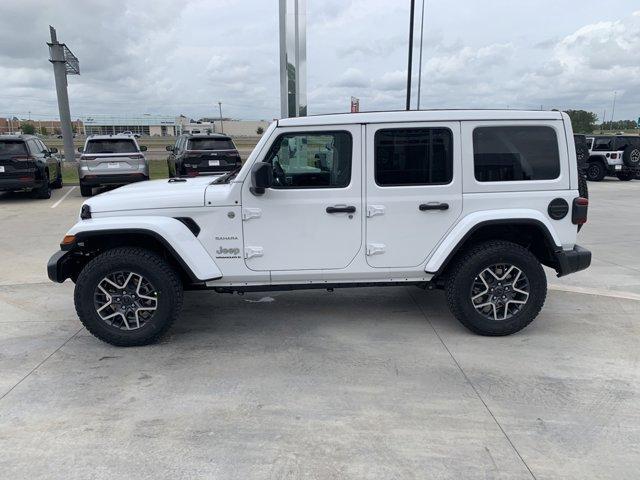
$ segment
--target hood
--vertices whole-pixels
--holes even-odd
[[[206,188],[214,180],[215,176],[186,178],[185,181],[169,182],[168,179],[147,181],[131,184],[109,191],[88,199],[85,203],[90,206],[92,212],[107,212],[127,210],[196,207],[204,206]]]

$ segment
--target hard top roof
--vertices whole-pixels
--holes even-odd
[[[491,120],[557,120],[562,119],[562,112],[556,111],[534,110],[415,110],[407,111],[403,110],[395,111],[329,114],[290,118],[278,120],[278,126],[313,126],[347,124],[380,123],[412,122],[425,121],[457,121],[470,120],[474,121]]]

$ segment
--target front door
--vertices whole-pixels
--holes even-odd
[[[362,205],[362,192],[361,125],[337,125],[328,127],[285,128],[274,131],[275,138],[262,161],[270,163],[274,171],[274,185],[261,196],[250,192],[251,177],[247,177],[242,190],[244,253],[247,268],[259,271],[269,270],[277,271],[343,269],[349,265],[361,249],[363,212]]]
[[[371,267],[390,268],[412,268],[423,264],[462,212],[462,188],[460,134],[460,124],[456,122],[423,122],[403,125],[393,124],[369,124],[366,131],[366,244],[367,262]]]

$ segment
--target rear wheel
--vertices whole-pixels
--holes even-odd
[[[45,171],[43,177],[43,184],[39,187],[33,190],[32,193],[35,198],[42,199],[47,199],[51,198],[51,187],[49,173],[48,171]]]
[[[587,167],[586,176],[589,181],[599,181],[603,180],[606,175],[606,170],[602,162],[598,161],[594,161],[589,163]]]
[[[58,173],[55,180],[54,181],[50,186],[54,189],[59,189],[63,187],[63,180],[62,175],[61,168],[59,168]]]
[[[635,178],[636,175],[635,172],[618,172],[616,175],[617,178],[622,181],[629,181]]]
[[[183,290],[178,276],[171,266],[154,252],[140,248],[124,247],[106,251],[89,262],[81,272],[76,283],[74,297],[77,314],[85,327],[96,337],[108,343],[119,346],[138,346],[156,342],[170,327],[179,315],[182,306]]]
[[[495,336],[508,335],[519,331],[527,326],[538,315],[545,301],[547,288],[546,276],[539,262],[529,250],[519,245],[504,241],[490,241],[472,247],[457,260],[447,278],[445,285],[446,295],[450,310],[459,321],[471,331],[480,335]]]
[[[80,183],[80,189],[82,198],[83,197],[88,197],[92,196],[93,188],[90,186],[82,185],[84,184]]]

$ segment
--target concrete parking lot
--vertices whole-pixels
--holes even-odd
[[[640,193],[640,181],[591,183],[590,222],[579,235],[579,242],[595,253],[591,269],[559,280],[549,273],[550,287],[546,307],[530,327],[512,337],[488,338],[471,335],[449,315],[442,292],[425,292],[414,287],[275,293],[233,296],[204,292],[188,292],[182,318],[162,343],[148,347],[124,349],[102,344],[81,327],[73,308],[72,283],[57,285],[46,281],[45,264],[69,226],[74,223],[82,201],[77,186],[56,190],[51,200],[32,200],[23,195],[0,195],[0,478],[95,479],[261,478],[284,479],[414,479],[436,478],[467,479],[638,479],[640,468],[640,219],[636,213]]]

